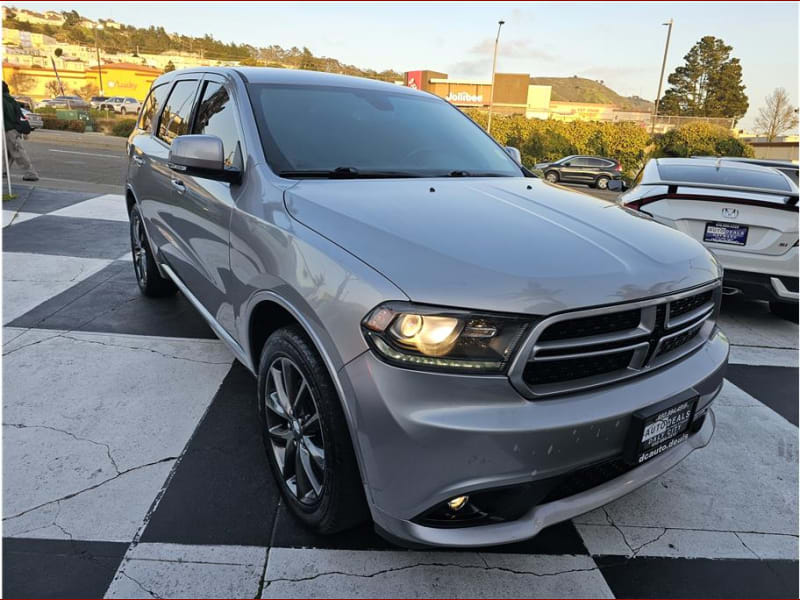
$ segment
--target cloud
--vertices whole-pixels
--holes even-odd
[[[525,39],[505,40],[501,40],[498,51],[499,56],[508,58],[529,59],[535,59],[547,61],[554,61],[556,57],[548,52],[535,46],[532,41]],[[473,46],[468,52],[475,55],[484,55],[491,56],[493,52],[495,39],[487,38]]]
[[[490,78],[491,68],[491,58],[467,60],[461,61],[448,66],[448,72],[457,77],[481,77]]]

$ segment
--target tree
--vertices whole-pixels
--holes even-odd
[[[315,66],[315,61],[312,53],[307,47],[303,47],[302,56],[299,68],[305,70],[313,70]]]
[[[659,113],[667,115],[717,117],[726,117],[738,120],[746,113],[748,106],[748,99],[744,91],[745,87],[742,82],[742,69],[738,58],[732,58],[730,54],[732,49],[721,40],[712,36],[705,36],[696,43],[684,57],[685,64],[676,68],[667,80],[671,87],[667,89],[660,101]]]
[[[35,79],[31,76],[18,71],[15,71],[10,77],[8,83],[11,89],[13,89],[14,93],[19,94],[23,93],[31,89],[35,83]]]
[[[54,97],[60,95],[61,91],[60,87],[57,80],[53,79],[48,81],[45,87],[49,95]]]
[[[767,137],[767,141],[772,141],[782,133],[788,130],[797,128],[798,124],[797,108],[790,103],[788,95],[784,88],[776,88],[765,100],[765,106],[759,109],[759,114],[755,122],[756,129]]]
[[[164,69],[164,73],[167,73],[175,70],[176,68],[174,64],[170,59],[166,65],[165,65]]]

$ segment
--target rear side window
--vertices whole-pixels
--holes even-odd
[[[163,104],[169,89],[168,85],[163,84],[152,89],[145,102],[143,107],[138,126],[141,129],[151,131],[151,126],[160,108]]]
[[[591,159],[580,158],[576,158],[569,161],[569,165],[575,167],[585,167],[594,166]]]
[[[169,145],[175,137],[189,133],[189,121],[197,84],[197,80],[183,80],[177,82],[173,88],[166,103],[159,122],[158,137]]]
[[[213,135],[219,137],[223,143],[225,167],[235,167],[241,169],[240,143],[237,124],[234,114],[235,106],[227,91],[221,84],[211,81],[206,83],[195,119],[195,125],[191,133]]]

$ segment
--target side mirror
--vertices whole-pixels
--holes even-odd
[[[168,165],[171,170],[188,175],[238,184],[241,180],[241,170],[233,168],[226,167],[224,163],[224,153],[222,140],[218,136],[193,134],[178,136],[173,141],[169,152]]]
[[[518,165],[522,164],[521,154],[519,149],[509,146],[505,146],[504,148],[507,153],[511,156]]]
[[[618,192],[624,191],[625,187],[624,181],[620,179],[614,179],[608,181],[607,188],[609,191],[613,191]]]

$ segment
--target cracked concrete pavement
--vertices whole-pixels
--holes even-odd
[[[129,541],[140,526],[145,515],[232,362],[232,357],[220,342],[103,334],[34,330],[19,332],[6,328],[8,341],[4,347],[5,385],[16,393],[4,395],[5,472],[4,483],[4,534],[62,538],[65,533],[54,530],[54,515],[60,510],[59,523],[78,538]]]

